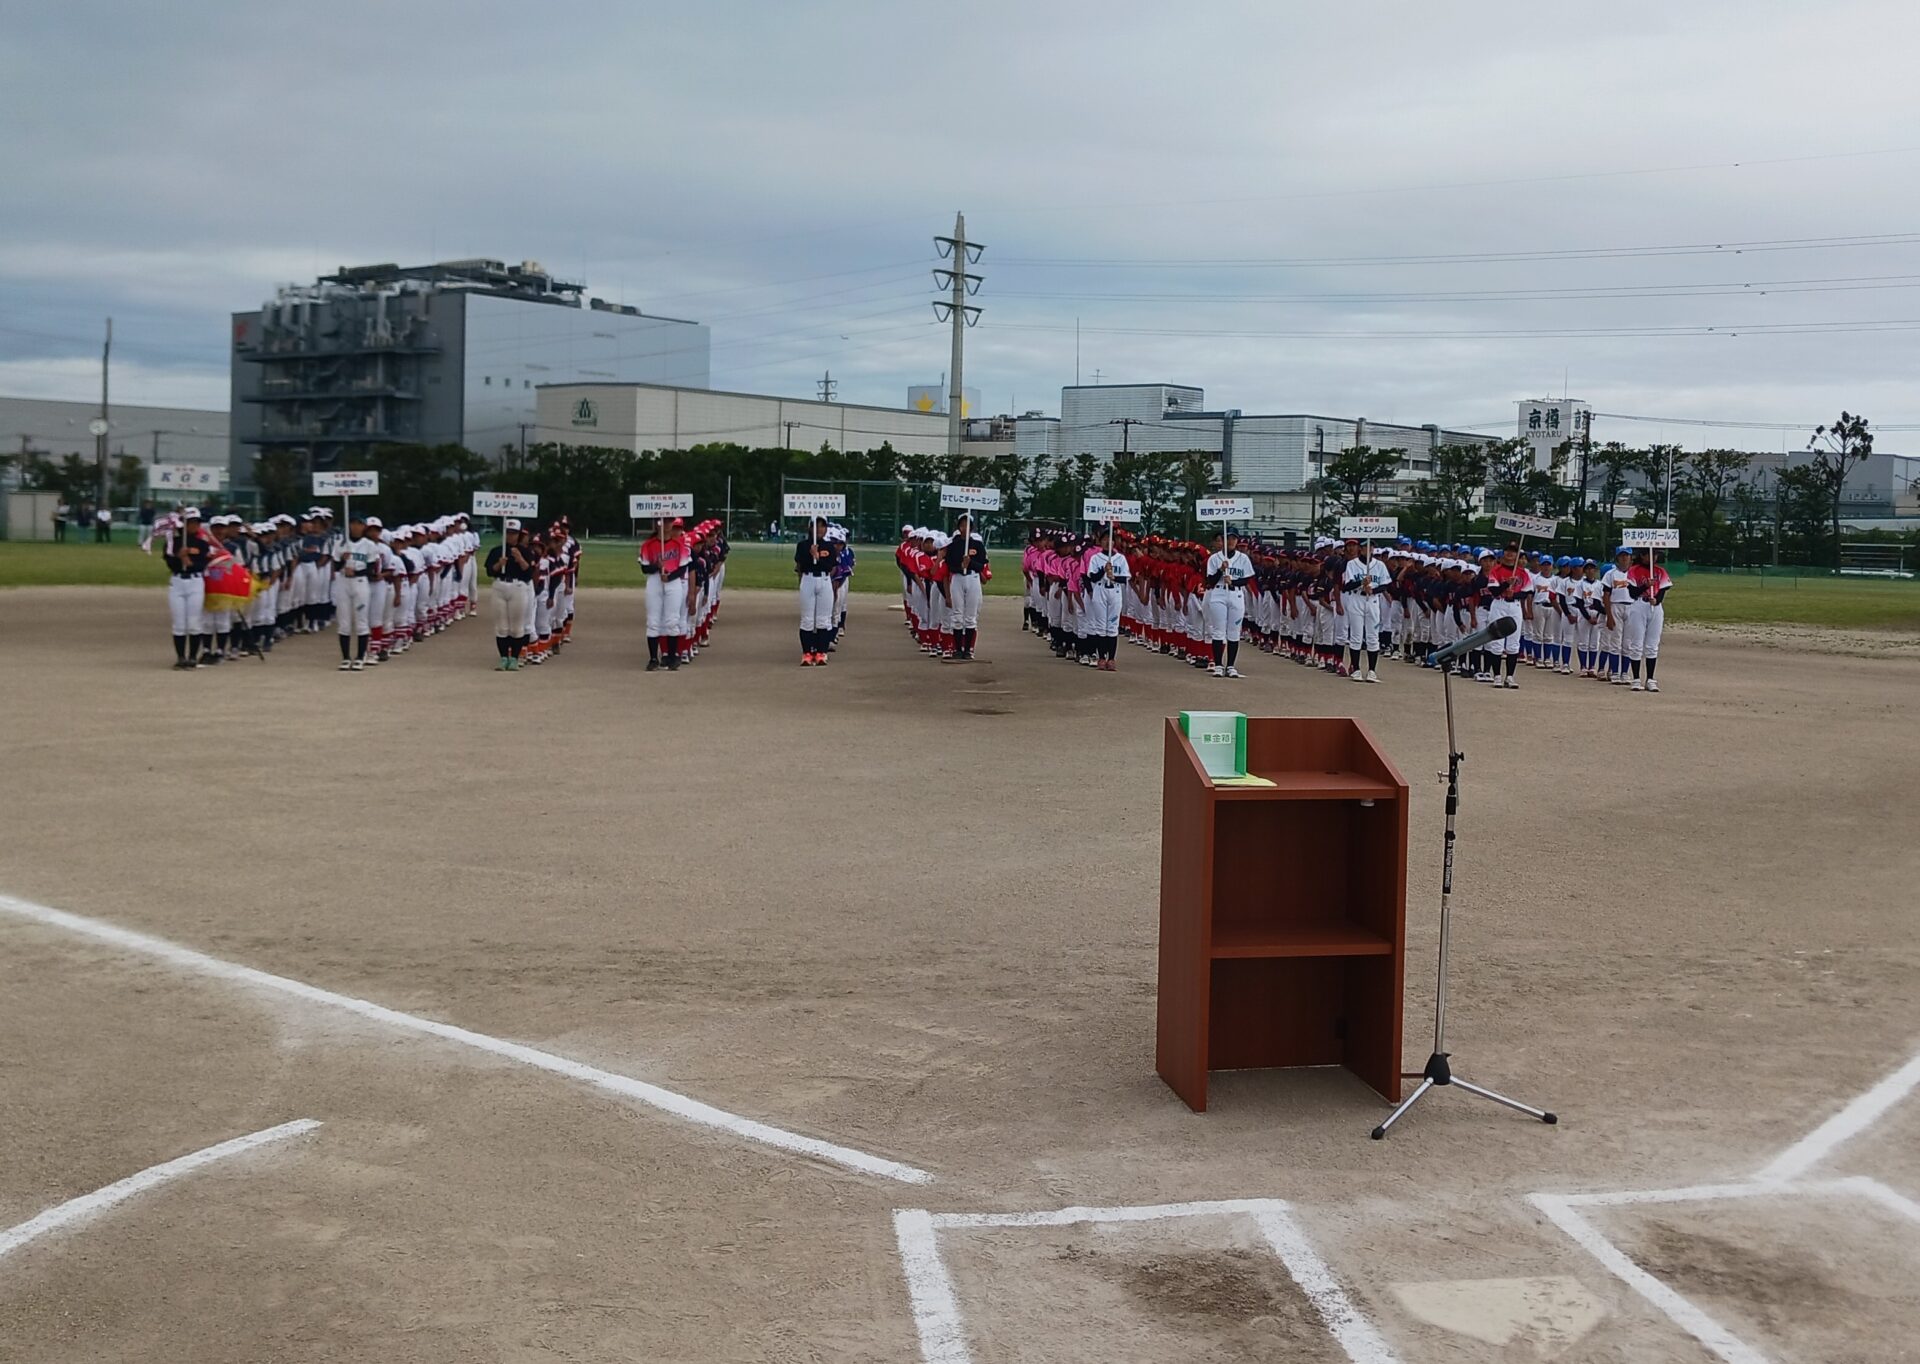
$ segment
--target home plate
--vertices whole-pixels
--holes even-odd
[[[1531,1344],[1537,1358],[1549,1360],[1579,1341],[1604,1319],[1607,1309],[1572,1276],[1426,1282],[1394,1285],[1393,1291],[1407,1311],[1423,1322],[1500,1348],[1519,1343]]]

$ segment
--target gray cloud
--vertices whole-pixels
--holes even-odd
[[[479,255],[536,258],[607,296],[715,324],[715,385],[803,393],[830,366],[849,400],[892,402],[946,368],[945,332],[931,322],[931,239],[960,207],[990,249],[968,374],[992,405],[1051,408],[1073,373],[1073,319],[1082,319],[1082,376],[1204,384],[1214,404],[1404,420],[1506,421],[1514,399],[1568,383],[1604,411],[1808,422],[1850,406],[1887,423],[1920,421],[1905,384],[1919,331],[1764,334],[1753,326],[1920,318],[1918,244],[1660,258],[1287,266],[1047,265],[1044,260],[1186,262],[1426,256],[1847,236],[1920,230],[1912,179],[1920,144],[1906,59],[1920,37],[1920,11],[1894,3],[1371,6],[970,4],[948,7],[842,3],[334,5],[324,10],[218,3],[147,7],[30,1],[12,7],[0,65],[0,391],[84,395],[100,317],[112,312],[129,400],[220,404],[225,395],[225,314],[339,263]],[[1484,293],[1844,279],[1824,292],[1743,291],[1736,297],[1494,299]],[[1728,328],[1712,336],[1395,335],[1703,326]],[[1616,426],[1618,437],[1775,445],[1771,435]]]

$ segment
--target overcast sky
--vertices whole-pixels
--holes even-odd
[[[131,5],[13,0],[0,48],[0,394],[86,398],[96,392],[100,319],[115,317],[115,393],[131,403],[226,405],[228,313],[343,264],[477,256],[537,260],[617,301],[712,323],[714,386],[804,396],[830,367],[844,400],[894,404],[947,369],[947,331],[932,318],[932,240],[964,208],[970,233],[988,244],[966,376],[991,410],[1057,410],[1060,386],[1081,380],[1202,385],[1211,406],[1511,428],[1514,399],[1569,389],[1604,413],[1789,423],[1791,434],[1598,421],[1597,437],[1775,448],[1846,406],[1884,425],[1920,424],[1914,365],[1920,326],[1920,7],[1909,3],[1362,4],[866,3],[244,4]],[[1775,245],[1655,255],[1643,249]]]

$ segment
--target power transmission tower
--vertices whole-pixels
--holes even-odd
[[[950,299],[933,303],[937,318],[951,321],[952,331],[948,418],[948,455],[956,457],[960,454],[963,398],[963,342],[965,327],[977,324],[981,309],[965,302],[966,298],[977,293],[983,280],[981,275],[968,273],[967,267],[978,262],[985,246],[967,241],[963,213],[957,213],[952,237],[936,236],[935,241],[939,256],[953,261],[952,269],[935,268],[934,273],[937,286],[950,290]]]
[[[830,371],[824,371],[822,380],[816,381],[816,385],[820,402],[833,402],[838,382],[831,378]]]

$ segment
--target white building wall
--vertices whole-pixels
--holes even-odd
[[[1060,422],[1058,418],[1023,416],[1015,419],[1015,434],[1014,453],[1023,460],[1058,457]]]
[[[938,456],[946,454],[947,430],[945,417],[893,409],[655,385],[591,383],[555,385],[537,390],[539,440],[579,444],[599,444],[634,450],[686,449],[707,444],[737,444],[750,447],[787,448],[806,450],[817,450],[824,443],[838,450],[869,450],[887,442],[904,455]],[[581,401],[592,404],[592,421],[582,420]]]
[[[1184,443],[1162,444],[1165,433],[1152,430],[1163,425],[1168,411],[1200,412],[1204,404],[1204,390],[1188,386],[1155,384],[1131,385],[1074,386],[1062,388],[1058,454],[1068,458],[1088,452],[1105,461],[1122,448],[1123,431],[1127,433],[1127,447],[1134,450],[1162,450],[1209,448]],[[1127,417],[1150,425],[1127,428],[1112,424]],[[1183,432],[1178,439],[1189,442],[1191,436]]]
[[[536,389],[542,384],[584,381],[672,384],[704,389],[709,381],[710,331],[704,324],[466,293],[463,440],[468,448],[491,457],[520,442],[520,423],[529,423],[528,444],[566,437],[536,434],[532,427],[540,422]]]

